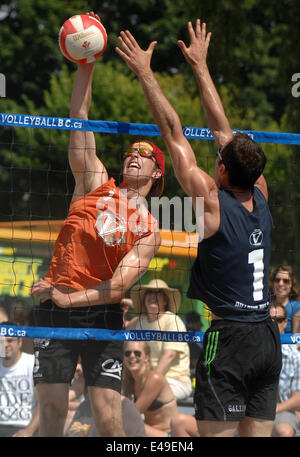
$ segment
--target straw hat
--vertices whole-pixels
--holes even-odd
[[[175,314],[178,312],[181,304],[181,294],[179,289],[170,288],[163,280],[158,279],[154,279],[145,285],[137,285],[132,288],[131,293],[131,297],[136,312],[141,313],[146,313],[147,311],[144,305],[144,296],[147,291],[151,290],[155,291],[158,290],[162,290],[167,295],[169,299],[168,310]]]

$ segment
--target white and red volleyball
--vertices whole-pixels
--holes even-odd
[[[59,33],[59,44],[61,51],[66,58],[71,61],[77,63],[89,63],[93,62],[102,55],[106,48],[107,44],[107,36],[105,28],[100,21],[95,18],[88,15],[75,15],[64,22]]]

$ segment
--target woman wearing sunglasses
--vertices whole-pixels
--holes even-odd
[[[270,290],[272,302],[272,306],[283,305],[286,310],[288,320],[285,329],[285,333],[298,333],[300,330],[300,312],[299,289],[294,271],[292,267],[288,265],[278,265],[272,272],[270,278]]]
[[[169,436],[171,427],[171,419],[178,415],[177,404],[174,395],[164,375],[153,370],[150,364],[150,349],[146,342],[125,342],[124,349],[123,394],[127,397],[134,400],[136,406],[145,419],[145,428],[147,436],[152,437],[165,437]]]

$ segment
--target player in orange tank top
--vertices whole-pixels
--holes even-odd
[[[122,314],[120,302],[126,292],[147,269],[160,244],[160,237],[156,221],[148,211],[144,203],[146,198],[160,195],[163,189],[164,155],[153,143],[145,140],[134,141],[126,153],[122,171],[123,180],[119,187],[109,178],[106,168],[96,154],[95,138],[93,132],[71,131],[68,155],[75,182],[74,192],[68,215],[55,244],[51,265],[45,279],[41,279],[32,286],[32,294],[42,299],[36,314],[37,325],[107,328],[122,328]],[[36,385],[40,407],[40,436],[62,436],[68,406],[68,388],[75,371],[78,355],[81,355],[85,379],[91,400],[95,423],[100,436],[125,436],[122,425],[121,400],[122,341],[94,341],[38,340],[34,341],[36,358],[34,380]],[[78,65],[71,98],[70,118],[88,119],[90,109],[94,63]],[[99,19],[93,12],[88,14]]]
[[[69,213],[56,242],[51,265],[45,279],[54,286],[63,286],[77,290],[85,289],[97,286],[100,282],[110,279],[122,259],[131,249],[137,240],[148,236],[157,228],[156,221],[145,208],[136,208],[135,201],[127,200],[127,189],[118,189],[113,178],[109,181],[90,193],[71,202]]]

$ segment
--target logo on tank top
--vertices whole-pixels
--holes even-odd
[[[255,229],[251,234],[249,238],[249,241],[252,246],[261,246],[263,239],[263,231],[262,233],[261,229]]]
[[[108,246],[116,245],[124,243],[125,241],[126,223],[123,217],[120,217],[107,210],[102,212],[98,212],[98,214],[95,226],[97,230],[98,234]]]

